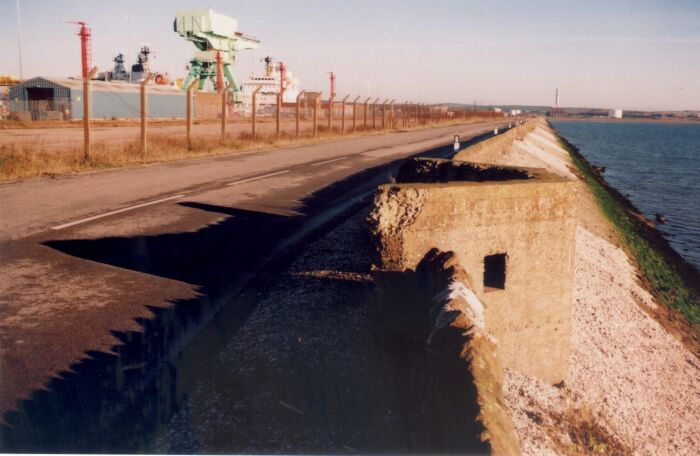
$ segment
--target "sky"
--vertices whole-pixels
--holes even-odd
[[[402,101],[498,104],[553,105],[555,88],[559,88],[562,106],[658,110],[700,110],[700,0],[561,0],[557,1],[383,0],[225,0],[150,0],[145,2],[133,0],[19,0],[22,73],[25,78],[36,76],[68,77],[80,74],[80,45],[76,25],[65,22],[82,19],[93,29],[93,62],[101,71],[111,70],[113,57],[121,52],[132,65],[140,46],[148,43],[155,55],[150,68],[181,78],[196,48],[173,32],[175,10],[210,9],[237,18],[239,29],[262,40],[259,50],[242,51],[233,70],[238,82],[246,79],[252,71],[262,71],[262,58],[268,55],[285,62],[305,90],[322,90],[328,95],[328,71],[336,72],[337,94],[372,96]],[[0,75],[19,75],[16,0],[0,0]]]

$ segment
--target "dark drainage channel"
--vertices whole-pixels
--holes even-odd
[[[205,242],[224,252],[211,276],[204,277],[203,296],[194,301],[176,302],[170,309],[154,309],[155,318],[143,321],[144,331],[115,335],[123,341],[109,353],[95,353],[21,404],[19,411],[6,413],[0,428],[0,449],[10,452],[281,452],[285,453],[395,451],[463,451],[477,444],[468,430],[474,419],[466,391],[469,381],[457,379],[465,374],[460,365],[454,368],[455,380],[436,382],[440,374],[431,374],[434,365],[420,340],[400,337],[391,342],[381,338],[376,328],[336,345],[333,336],[348,335],[343,325],[336,325],[327,340],[316,340],[315,348],[324,353],[305,362],[303,352],[291,364],[276,363],[274,359],[237,359],[222,370],[216,363],[272,285],[306,246],[368,204],[370,191],[394,173],[403,160],[398,161],[356,174],[317,192],[305,201],[301,216],[283,220],[258,220],[251,215],[244,229],[264,239],[252,246],[239,246],[231,262],[249,260],[248,269],[227,269],[226,242],[236,237],[238,225],[219,224]],[[73,255],[129,268],[128,245],[155,246],[168,253],[177,239],[145,239],[139,236],[132,239],[83,241],[49,246]],[[340,315],[343,306],[372,308],[377,299],[373,287],[359,288],[348,297],[338,297],[338,309],[318,315]],[[321,360],[342,359],[349,346],[362,349],[366,355],[337,368],[317,363]],[[290,391],[288,395],[267,403],[256,386],[266,384],[269,391]],[[448,157],[454,153],[453,144],[417,154],[415,156]],[[153,263],[176,269],[179,258],[163,257]],[[204,407],[204,413],[193,414],[191,396],[203,398],[194,408]],[[490,133],[462,143],[462,148],[491,137]],[[210,444],[203,446],[193,430],[197,428]],[[202,395],[207,381],[220,387]],[[432,400],[433,394],[450,396],[450,400]],[[287,348],[303,342],[289,338]],[[309,328],[313,328],[315,316],[309,314]],[[268,251],[255,250],[269,241]],[[311,402],[301,399],[319,393]]]

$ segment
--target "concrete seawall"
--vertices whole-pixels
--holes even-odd
[[[403,165],[395,184],[380,186],[375,201],[375,209],[370,217],[381,268],[391,270],[414,269],[432,247],[456,253],[469,279],[469,286],[484,304],[486,326],[498,342],[500,355],[505,365],[553,383],[565,380],[568,349],[574,231],[573,210],[574,187],[572,181],[541,169],[504,167],[445,160],[412,160]],[[497,150],[514,141],[519,131],[514,130],[476,146],[479,154],[491,154],[489,143]],[[528,347],[527,355],[522,352],[524,345]],[[470,147],[460,154],[470,153]]]
[[[448,328],[459,328],[466,355],[460,357],[473,378],[483,419],[484,438],[497,454],[589,454],[603,449],[606,454],[695,454],[700,445],[692,430],[700,413],[700,367],[688,345],[659,317],[661,306],[643,287],[640,272],[621,246],[622,242],[596,202],[588,186],[559,137],[543,119],[534,119],[508,132],[461,151],[450,160],[413,159],[402,166],[395,183],[379,187],[368,222],[377,252],[375,262],[380,270],[393,271],[422,270],[427,257],[440,252],[453,275],[438,306],[443,310],[436,322],[436,335]],[[499,435],[507,442],[515,442],[507,430],[512,422],[520,450],[507,443],[497,448],[488,436]],[[506,407],[498,407],[500,394],[504,394]],[[472,298],[478,305],[467,305]]]

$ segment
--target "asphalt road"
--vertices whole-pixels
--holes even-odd
[[[92,417],[93,407],[108,407],[104,398],[124,389],[125,382],[138,383],[145,372],[176,344],[187,340],[186,334],[201,326],[253,276],[268,271],[282,251],[326,226],[329,220],[371,193],[378,183],[386,182],[392,169],[402,158],[451,143],[454,133],[465,139],[492,131],[494,123],[456,126],[335,141],[317,145],[278,149],[48,179],[44,178],[0,185],[0,382],[0,408],[3,412],[2,447],[26,449],[26,441],[35,441],[34,449],[50,448],[79,449],[81,445],[59,445],[55,432],[40,438],[31,431],[47,420],[82,427],[85,423],[64,418],[66,409],[55,404],[71,404],[70,412]],[[75,400],[85,407],[76,413]]]

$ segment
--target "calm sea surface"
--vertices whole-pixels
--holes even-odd
[[[590,162],[607,168],[604,174],[606,180],[629,199],[645,216],[652,219],[657,212],[665,215],[668,220],[668,225],[658,225],[658,229],[664,234],[674,248],[700,270],[700,125],[656,123],[568,122],[552,122],[553,126],[570,142],[578,146],[581,152]]]

